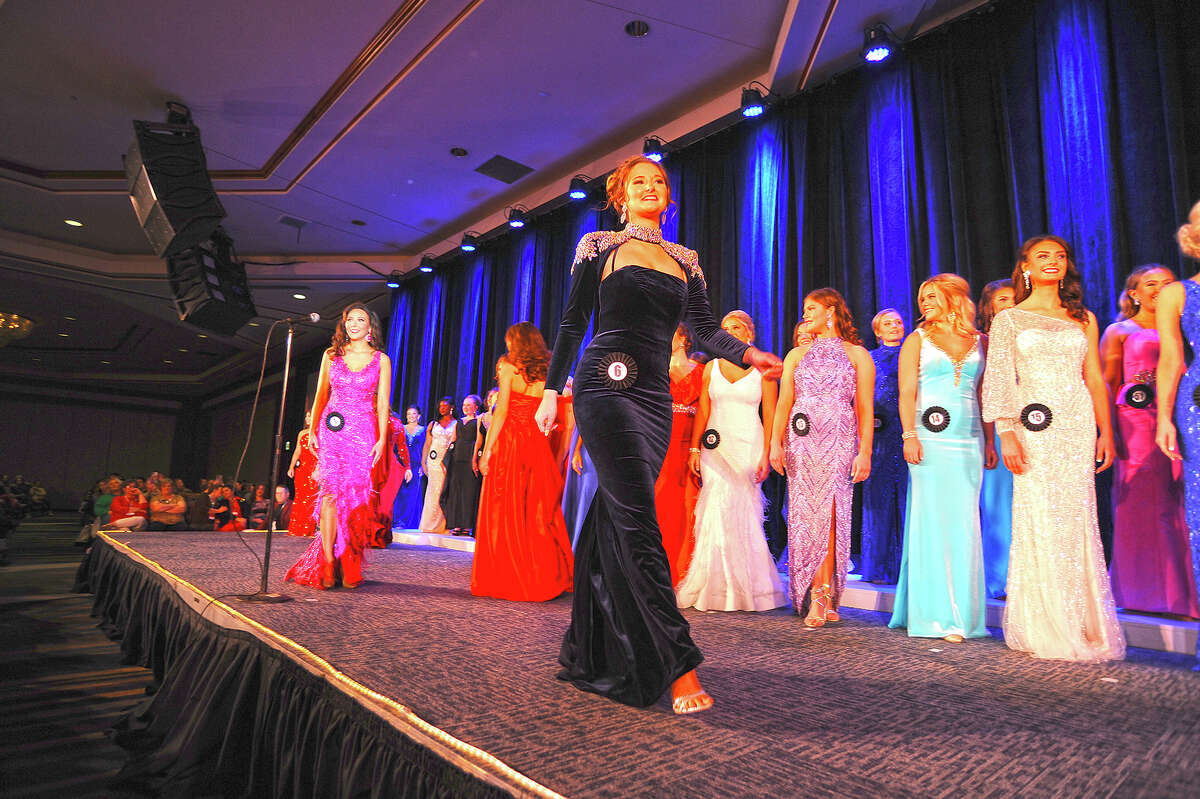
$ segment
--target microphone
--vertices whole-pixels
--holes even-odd
[[[320,321],[321,317],[319,313],[313,312],[301,317],[289,317],[279,320],[278,321],[290,324],[297,323],[316,323]]]

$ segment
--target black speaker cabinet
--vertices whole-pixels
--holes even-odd
[[[209,238],[226,214],[211,182],[198,128],[193,125],[134,121],[135,138],[125,159],[125,168],[131,201],[138,219],[157,256],[167,257]]]
[[[250,293],[244,266],[236,260],[232,240],[218,227],[208,240],[167,258],[168,277],[180,319],[203,328],[230,336],[257,315]]]

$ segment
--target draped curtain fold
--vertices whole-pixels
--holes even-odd
[[[675,203],[664,224],[664,236],[698,250],[716,314],[740,307],[754,317],[761,346],[785,352],[806,291],[829,284],[845,294],[867,345],[874,345],[868,322],[881,307],[896,306],[910,326],[915,320],[915,289],[924,278],[941,271],[959,272],[977,293],[987,281],[1009,276],[1021,239],[1047,231],[1071,240],[1085,279],[1085,301],[1105,324],[1112,319],[1124,277],[1137,264],[1156,260],[1186,274],[1172,232],[1200,193],[1200,50],[1194,40],[1196,10],[1192,0],[1003,0],[984,13],[960,20],[909,44],[893,63],[860,69],[668,156]],[[525,318],[537,324],[552,347],[568,288],[575,241],[588,230],[617,227],[614,213],[574,202],[497,238],[395,291],[388,341],[395,365],[394,405],[416,402],[426,408],[442,394],[482,393],[490,387],[507,325]]]

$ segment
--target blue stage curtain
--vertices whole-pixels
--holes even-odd
[[[983,13],[966,17],[909,44],[892,62],[850,73],[668,156],[675,203],[664,224],[664,235],[698,251],[716,313],[740,307],[755,317],[760,343],[783,354],[806,292],[828,284],[846,295],[867,346],[875,345],[868,323],[879,307],[896,306],[910,325],[916,320],[914,289],[927,275],[942,271],[959,272],[979,291],[985,282],[1010,275],[1020,240],[1044,231],[1061,234],[1073,243],[1085,281],[1086,301],[1105,325],[1113,318],[1117,290],[1133,266],[1153,259],[1185,272],[1172,232],[1200,194],[1200,53],[1193,41],[1195,6],[1191,0],[1003,0]],[[574,202],[484,244],[480,251],[410,281],[393,296],[410,310],[394,313],[390,341],[407,343],[397,354],[395,401],[428,403],[441,394],[487,391],[508,324],[528,317],[553,345],[576,240],[591,229],[618,227],[614,213]]]

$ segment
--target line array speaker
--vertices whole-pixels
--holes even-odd
[[[244,266],[236,260],[232,239],[218,227],[207,240],[167,258],[168,274],[170,285],[180,319],[206,329],[230,336],[258,313],[251,298]]]

